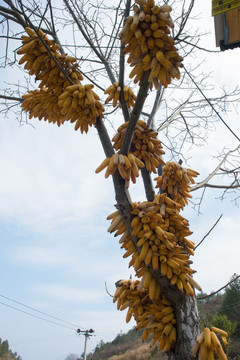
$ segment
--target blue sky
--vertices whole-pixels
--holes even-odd
[[[83,329],[93,328],[96,332],[87,345],[90,351],[101,339],[105,342],[111,340],[121,331],[128,331],[135,323],[125,324],[125,315],[117,310],[105,288],[106,281],[110,294],[114,292],[114,283],[121,278],[128,278],[133,271],[128,269],[128,259],[124,259],[117,239],[107,233],[108,222],[105,217],[114,210],[114,194],[111,179],[104,179],[103,173],[96,175],[94,171],[104,158],[104,154],[94,127],[86,136],[74,131],[70,123],[60,128],[35,120],[31,121],[31,125],[20,126],[13,114],[9,118],[0,117],[0,238],[1,242],[0,263],[0,272],[2,276],[0,295],[7,297],[69,322]],[[224,203],[216,199],[220,192],[207,190],[202,206],[200,215],[189,205],[184,214],[190,221],[190,228],[194,233],[191,237],[197,244],[223,212],[223,219],[196,252],[193,267],[198,271],[195,277],[206,293],[218,289],[227,282],[234,272],[239,273],[239,208],[232,203],[229,196]],[[11,349],[21,355],[24,360],[39,359],[52,360],[64,360],[69,353],[82,354],[84,345],[84,337],[76,335],[75,328],[70,329],[26,315],[0,303],[0,338],[9,340]],[[217,154],[223,144],[232,149],[237,143],[223,125],[219,124],[216,131],[209,135],[208,145],[195,149],[189,150],[189,166],[201,172],[198,181],[206,177],[216,162],[210,155]],[[204,66],[211,70],[217,87],[226,86],[232,89],[239,81],[239,49],[216,55],[206,54],[207,60]],[[195,9],[202,12],[203,18],[202,28],[214,32],[209,3],[204,9]],[[131,186],[132,200],[143,200],[141,181],[137,186]],[[0,296],[0,302],[38,316],[43,316],[25,308]],[[10,70],[2,75],[0,89],[5,86],[3,81],[13,82],[18,74]],[[232,113],[231,124],[239,136],[239,125],[238,116]],[[214,39],[212,34],[206,44],[215,50]],[[120,113],[114,120],[114,126],[121,123]],[[193,195],[200,197],[200,192]]]

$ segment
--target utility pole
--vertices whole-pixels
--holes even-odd
[[[86,360],[87,353],[86,349],[87,351],[87,343],[88,337],[93,336],[90,334],[94,333],[94,330],[93,329],[87,330],[83,330],[77,329],[77,332],[79,335],[82,334],[85,336],[84,351],[84,355],[83,360]]]

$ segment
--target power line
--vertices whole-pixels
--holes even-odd
[[[1,294],[0,293],[0,297],[2,297],[13,302],[25,307],[32,310],[37,312],[54,319],[60,321],[64,323],[75,327],[75,328],[79,328],[79,326],[66,321],[59,318],[51,315],[49,314],[34,308],[24,304],[20,302],[5,296]],[[3,302],[2,304],[4,304]]]
[[[52,321],[36,315],[29,313],[25,311],[12,306],[2,302],[0,302],[0,304],[4,305],[8,307],[23,313],[36,318],[49,322],[62,327],[70,329],[76,331],[76,329],[71,328],[68,326]]]
[[[63,340],[67,340],[76,339],[76,336],[74,335],[65,335],[61,336],[50,337],[38,338],[31,338],[19,340],[15,340],[14,343],[15,344],[33,343],[35,342],[52,341],[59,341],[59,339]]]

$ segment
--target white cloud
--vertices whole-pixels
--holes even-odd
[[[66,284],[61,284],[51,283],[49,284],[39,284],[32,288],[32,292],[33,292],[37,295],[41,295],[41,297],[48,298],[50,301],[55,300],[58,304],[59,300],[63,303],[76,303],[83,302],[85,303],[89,301],[98,301],[105,296],[104,292],[100,290],[100,291],[95,289],[91,289],[91,285],[89,290],[83,289],[79,286],[78,288],[71,287]]]
[[[37,123],[37,130],[27,126],[19,128],[16,123],[11,122],[5,126],[4,122],[0,124],[5,133],[0,146],[1,153],[7,153],[7,157],[1,157],[0,166],[4,170],[0,180],[0,195],[2,200],[0,206],[0,215],[6,219],[18,219],[24,224],[29,225],[42,222],[43,225],[52,222],[54,218],[72,217],[86,219],[93,213],[97,211],[97,207],[102,201],[110,196],[109,183],[105,181],[103,174],[96,175],[94,171],[104,157],[103,151],[100,147],[95,129],[92,129],[88,137],[75,132],[66,125],[64,129],[54,128],[44,123]]]
[[[11,254],[11,260],[16,263],[26,266],[34,268],[35,267],[46,267],[50,268],[58,266],[58,267],[62,266],[66,266],[65,264],[71,263],[71,257],[65,253],[63,253],[58,250],[52,248],[40,246],[32,246],[22,245],[12,249]]]
[[[239,249],[238,232],[239,234],[237,219],[239,215],[233,212],[231,217],[223,217],[219,224],[216,227],[196,250],[193,259],[194,263],[193,268],[197,270],[195,277],[202,287],[204,292],[210,293],[212,291],[216,291],[227,283],[234,272],[239,273]],[[199,228],[202,224],[205,229],[206,225],[203,221],[199,224]],[[208,232],[209,228],[205,231],[203,236]],[[200,227],[197,231],[199,234]],[[202,232],[203,234],[203,227]]]

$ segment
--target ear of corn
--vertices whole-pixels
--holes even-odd
[[[139,168],[142,161],[145,165],[145,168],[150,172],[157,173],[157,169],[159,165],[164,163],[161,157],[164,153],[161,143],[156,137],[158,133],[153,131],[143,120],[139,120],[135,129],[130,150],[130,154],[136,157],[136,163]],[[128,125],[128,122],[126,122],[120,126],[116,134],[113,138],[113,146],[116,150],[120,150],[126,129]]]
[[[17,53],[22,56],[19,61],[20,64],[25,64],[24,67],[28,71],[30,75],[35,75],[36,79],[40,81],[39,89],[29,92],[23,96],[23,100],[22,107],[24,111],[29,112],[29,118],[33,117],[47,121],[51,123],[57,123],[59,127],[67,120],[75,124],[75,130],[80,129],[81,132],[88,132],[89,127],[95,124],[97,117],[103,117],[104,108],[99,99],[98,95],[92,90],[93,86],[92,84],[82,86],[80,81],[84,79],[78,67],[76,58],[59,52],[60,46],[50,39],[39,29],[37,33],[27,26],[26,31],[28,35],[22,37],[22,45]],[[44,40],[45,46],[43,44],[38,35]]]
[[[160,350],[169,351],[176,341],[176,329],[174,324],[176,322],[173,309],[169,305],[169,301],[156,290],[156,286],[153,278],[150,277],[148,281],[144,281],[144,283],[148,283],[149,289],[143,288],[140,280],[122,280],[117,283],[113,301],[117,303],[117,308],[122,311],[127,309],[126,318],[126,322],[130,321],[132,317],[135,319],[137,326],[137,330],[144,329],[142,340],[145,341],[151,334],[154,341],[150,344],[152,345],[157,342]],[[151,292],[158,292],[157,298],[153,301],[151,298]],[[146,273],[145,278],[149,277]]]
[[[162,191],[166,192],[170,198],[181,205],[181,208],[184,208],[185,205],[188,204],[188,198],[191,198],[190,189],[190,184],[194,184],[194,178],[199,174],[194,170],[190,169],[186,169],[178,163],[174,162],[167,162],[164,166],[162,175],[155,178],[154,180],[157,182],[156,187],[157,188],[161,187]]]
[[[226,337],[227,339],[228,334],[224,331],[223,330],[212,327],[211,329],[207,328],[204,328],[203,332],[198,336],[191,350],[190,355],[191,357],[195,357],[198,352],[200,360],[201,359],[212,359],[214,360],[216,358],[220,360],[227,360],[227,357],[223,349],[222,344],[227,344]]]
[[[129,54],[128,62],[133,68],[130,74],[130,78],[134,78],[134,83],[139,82],[142,76],[144,71],[151,69],[148,81],[149,81],[151,90],[154,86],[157,90],[161,85],[167,87],[174,78],[179,79],[180,75],[179,68],[182,67],[181,61],[184,59],[178,53],[174,44],[174,40],[170,35],[170,30],[174,25],[169,14],[172,9],[169,5],[157,6],[154,1],[149,2],[137,1],[133,8],[133,16],[128,16],[125,20],[124,25],[119,35],[122,42],[125,46],[125,52]]]

